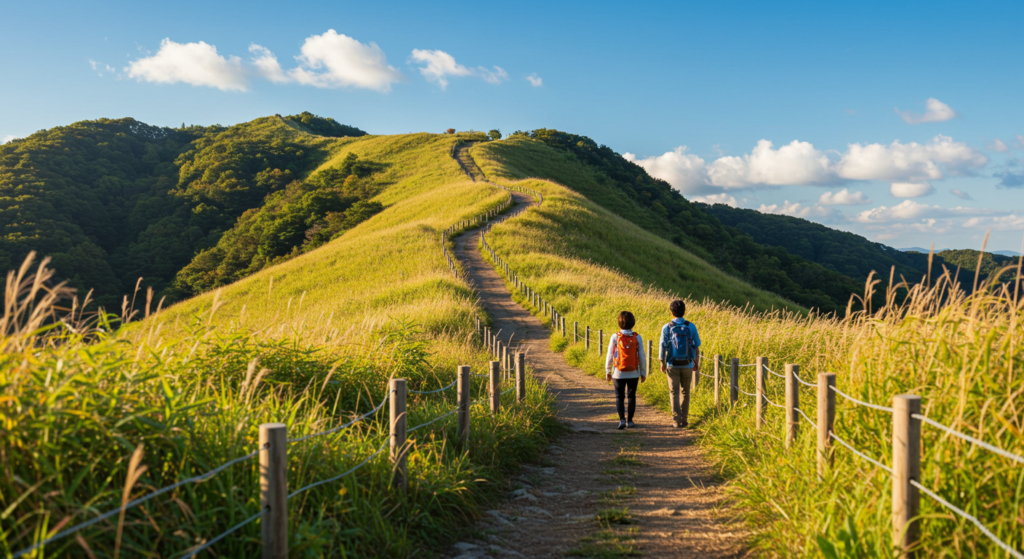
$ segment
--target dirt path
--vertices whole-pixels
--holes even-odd
[[[535,374],[557,398],[560,419],[575,430],[549,449],[543,464],[526,468],[508,502],[495,510],[488,511],[478,527],[478,538],[457,544],[447,556],[468,559],[488,557],[628,557],[737,557],[746,555],[741,528],[727,522],[716,510],[723,500],[722,490],[713,480],[713,472],[695,444],[696,433],[671,427],[671,418],[642,402],[637,402],[636,429],[617,431],[612,386],[567,364],[562,355],[549,350],[548,332],[538,319],[514,302],[499,275],[483,258],[478,249],[479,230],[458,236],[455,251],[502,339],[520,343]],[[464,149],[456,156],[472,178],[484,177]],[[526,195],[516,194],[517,209],[524,209],[533,202]],[[666,382],[661,373],[652,375],[648,382]]]

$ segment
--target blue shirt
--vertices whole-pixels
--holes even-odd
[[[670,367],[693,368],[694,364],[692,360],[687,365],[674,365],[667,363],[667,358],[670,349],[671,343],[669,331],[670,327],[674,324],[683,324],[684,318],[674,318],[671,322],[667,323],[663,326],[659,343],[659,360],[667,366]],[[695,347],[700,347],[701,343],[696,326],[691,322],[689,326],[690,331]]]

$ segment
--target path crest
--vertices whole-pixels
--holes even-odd
[[[503,280],[480,253],[478,228],[455,238],[455,254],[502,340],[524,352],[535,376],[545,383],[557,401],[559,419],[575,430],[549,449],[541,465],[527,466],[508,502],[486,513],[479,526],[481,539],[458,543],[447,556],[468,559],[499,557],[564,558],[571,550],[581,551],[603,529],[594,518],[603,509],[627,507],[634,524],[612,526],[612,531],[625,537],[645,558],[694,557],[722,558],[746,556],[745,534],[738,524],[729,522],[718,509],[724,498],[722,487],[714,481],[714,472],[696,444],[697,433],[673,428],[669,416],[638,400],[636,418],[638,429],[616,431],[614,393],[610,385],[567,364],[562,354],[551,351],[548,332],[539,319],[513,301]],[[464,147],[454,154],[470,178],[487,180]],[[533,204],[531,196],[514,192],[515,211],[522,211]],[[665,376],[655,372],[647,382],[665,382]]]

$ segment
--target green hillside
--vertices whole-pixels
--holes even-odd
[[[715,217],[685,199],[665,182],[651,177],[641,167],[624,159],[606,146],[599,146],[590,138],[553,130],[541,129],[528,133],[518,133],[494,146],[494,154],[515,178],[538,177],[569,185],[592,201],[687,250],[724,271],[757,287],[780,295],[805,307],[831,312],[845,310],[850,294],[859,290],[861,285],[850,278],[794,255],[781,248],[759,244],[747,234],[724,225]]]
[[[82,293],[94,288],[94,298],[108,308],[119,308],[122,295],[131,293],[138,278],[144,278],[143,285],[175,300],[194,292],[187,282],[175,289],[175,276],[198,252],[215,246],[223,233],[233,228],[246,211],[263,206],[268,195],[284,192],[289,185],[304,178],[351,138],[327,138],[340,135],[361,136],[366,133],[308,113],[284,118],[268,117],[233,126],[158,128],[130,119],[84,121],[39,132],[0,146],[0,268],[12,269],[32,250],[51,257],[59,277],[68,279]],[[294,248],[277,245],[264,256],[271,259]],[[315,129],[321,136],[312,136],[295,128]],[[275,244],[295,243],[292,238]],[[317,185],[328,190],[336,185]]]

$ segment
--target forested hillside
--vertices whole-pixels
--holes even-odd
[[[709,205],[697,203],[698,207],[716,217],[724,224],[744,232],[761,244],[781,247],[792,253],[863,282],[873,270],[883,279],[887,279],[891,269],[895,266],[895,278],[898,282],[901,277],[911,282],[917,282],[927,275],[929,257],[927,253],[902,251],[867,239],[858,235],[833,229],[801,218],[763,213],[754,210],[735,208],[723,204]],[[932,278],[941,275],[944,266],[952,270],[961,269],[960,280],[961,287],[969,292],[973,289],[974,275],[981,255],[982,263],[979,281],[983,280],[1000,268],[1018,263],[1016,258],[964,249],[938,251],[932,257]]]
[[[302,233],[311,228],[339,232],[351,215],[327,223],[328,214],[344,212],[360,194],[358,187],[335,176],[324,176],[307,185],[300,181],[348,140],[324,136],[360,136],[366,133],[308,113],[286,117],[268,117],[233,126],[162,128],[150,126],[129,118],[86,121],[42,131],[0,146],[0,269],[12,269],[32,250],[52,258],[57,274],[82,292],[95,288],[95,300],[109,308],[118,308],[122,295],[132,291],[138,277],[160,294],[175,300],[216,284],[220,277],[204,282],[189,277],[176,281],[176,274],[201,251],[217,246],[225,231],[241,228],[253,229],[252,222],[288,222],[290,226],[268,227],[268,235],[236,234],[236,238],[256,242],[260,265],[287,254],[307,240],[293,234],[301,219]],[[301,199],[313,189],[332,193],[318,202]],[[270,202],[273,208],[235,223],[248,211]],[[374,171],[371,164],[349,166],[356,175]],[[249,257],[242,268],[252,270],[254,257]],[[239,277],[237,270],[222,276]],[[315,131],[319,138],[298,129]],[[263,238],[278,235],[273,243]]]

